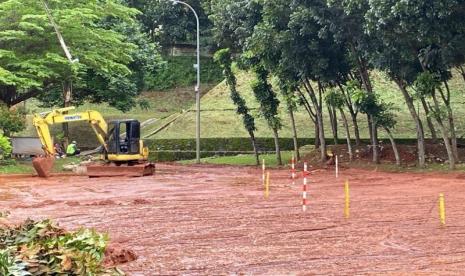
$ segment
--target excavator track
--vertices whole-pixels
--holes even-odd
[[[107,177],[140,177],[153,175],[155,172],[155,164],[151,163],[146,163],[142,164],[138,164],[132,165],[124,164],[120,165],[110,164],[93,164],[87,166],[87,174],[90,178]]]

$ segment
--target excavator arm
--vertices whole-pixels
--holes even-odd
[[[36,114],[34,115],[33,124],[36,130],[46,156],[52,156],[55,154],[55,150],[52,137],[50,131],[50,126],[56,124],[84,121],[89,123],[94,131],[100,144],[108,151],[108,146],[106,142],[106,138],[108,130],[108,125],[102,116],[99,112],[90,110],[73,114],[64,114],[67,112],[76,109],[73,107],[66,108],[59,109],[46,113]]]

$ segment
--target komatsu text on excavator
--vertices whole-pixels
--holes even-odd
[[[87,176],[92,177],[133,176],[140,176],[153,175],[155,168],[154,164],[148,162],[149,151],[140,138],[140,122],[136,120],[115,120],[107,123],[99,112],[90,110],[73,114],[67,114],[75,107],[68,107],[34,115],[33,124],[36,129],[44,151],[44,156],[34,158],[33,165],[35,169],[40,177],[49,177],[53,166],[55,155],[55,150],[53,140],[50,131],[50,126],[56,124],[69,123],[83,121],[89,123],[96,135],[98,140],[102,146],[102,150],[100,158],[103,162],[98,163],[87,166]]]

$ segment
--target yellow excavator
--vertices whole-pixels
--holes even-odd
[[[68,115],[68,112],[75,109],[74,107],[68,107],[34,115],[33,122],[44,151],[44,156],[38,156],[33,159],[33,166],[37,173],[41,177],[46,177],[50,176],[56,154],[53,139],[50,132],[50,126],[56,124],[68,123],[84,121],[89,123],[96,135],[98,140],[102,147],[102,151],[100,156],[101,162],[87,166],[87,176],[92,177],[133,176],[140,176],[153,175],[155,168],[153,163],[148,162],[149,151],[140,138],[140,122],[132,119],[124,120],[114,120],[107,123],[99,112],[91,110]]]

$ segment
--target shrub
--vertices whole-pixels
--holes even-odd
[[[6,158],[7,157],[9,157],[12,151],[12,147],[9,140],[5,137],[1,135],[0,136],[0,160],[2,160]]]
[[[105,269],[102,264],[108,238],[107,236],[88,229],[82,229],[75,232],[68,232],[54,224],[50,220],[46,220],[37,222],[28,220],[20,226],[13,228],[0,228],[0,275],[124,275],[117,269]]]
[[[6,137],[12,133],[16,133],[21,131],[25,129],[26,124],[25,123],[25,111],[20,108],[15,110],[11,110],[3,104],[0,104],[0,129]]]

